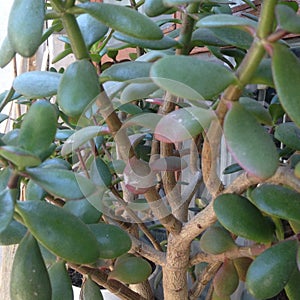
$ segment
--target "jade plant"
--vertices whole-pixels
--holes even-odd
[[[291,300],[299,299],[300,262],[299,247],[300,216],[300,104],[300,62],[286,36],[300,34],[300,19],[297,1],[264,0],[258,16],[249,14],[238,16],[232,14],[231,1],[169,0],[128,1],[129,5],[71,0],[14,0],[9,18],[7,35],[0,49],[0,66],[4,68],[17,54],[26,57],[34,56],[40,45],[59,32],[65,49],[54,58],[55,62],[73,53],[76,60],[59,70],[52,68],[27,72],[16,77],[10,90],[1,93],[1,110],[12,103],[21,107],[23,112],[17,119],[1,113],[1,122],[10,118],[13,124],[12,130],[1,133],[0,146],[0,241],[1,245],[19,244],[14,260],[10,280],[10,299],[73,299],[69,268],[83,274],[82,299],[102,299],[99,286],[106,288],[122,299],[230,299],[241,281],[246,283],[243,295],[249,299],[269,299],[280,294]],[[223,170],[219,170],[223,140],[234,161]],[[263,103],[258,101],[253,84],[274,91]],[[194,54],[204,48],[212,55],[210,61]],[[230,174],[236,179],[227,182],[220,180]],[[126,50],[127,59],[118,58]],[[255,10],[252,2],[244,1]]]

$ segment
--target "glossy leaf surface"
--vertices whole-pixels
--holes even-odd
[[[260,178],[268,178],[274,174],[278,166],[278,156],[276,148],[270,136],[266,132],[264,128],[259,124],[253,116],[249,114],[245,108],[239,103],[233,103],[231,108],[227,114],[224,123],[224,133],[227,145],[229,150],[232,154],[239,165],[243,167],[247,172]]]
[[[299,286],[300,278],[300,272],[297,268],[292,274],[288,282],[284,288],[284,289],[289,300],[296,300],[297,298],[300,294],[300,284]]]
[[[169,7],[165,6],[163,2],[163,0],[145,0],[144,7],[145,14],[150,17],[154,17],[159,15],[162,14],[168,10],[169,10]]]
[[[287,122],[278,125],[275,130],[275,135],[274,133],[275,138],[290,148],[294,150],[300,150],[300,128],[295,125],[295,124],[291,122]]]
[[[117,5],[101,3],[85,3],[78,6],[84,10],[84,11],[103,23],[107,26],[115,30],[134,37],[144,39],[155,40],[160,40],[163,36],[162,32],[158,26],[152,21],[136,11],[127,7]]]
[[[289,188],[282,186],[270,184],[264,184],[254,189],[251,194],[251,200],[259,209],[268,214],[276,217],[288,220],[292,220],[300,223],[300,194],[293,190]]]
[[[300,33],[300,19],[299,14],[298,16],[296,11],[287,5],[282,4],[278,4],[276,7],[276,15],[278,23],[278,24],[282,30],[283,29],[291,33],[296,33],[294,34]]]
[[[51,300],[51,286],[49,276],[37,242],[33,236],[28,232],[19,245],[14,258],[11,275],[10,290],[10,300],[37,300],[42,299],[47,300]]]
[[[112,180],[112,175],[108,166],[107,165],[100,157],[96,157],[94,161],[92,162],[90,174],[91,178],[92,181],[97,185],[103,186],[103,185],[108,187],[111,186]]]
[[[23,169],[26,167],[33,167],[39,165],[41,162],[40,158],[32,153],[26,150],[24,150],[20,148],[12,146],[3,146],[1,147],[0,148],[0,156],[11,162],[18,167],[18,168]]]
[[[114,225],[107,224],[101,223],[93,224],[89,225],[90,230],[91,230],[97,239],[98,243],[98,247],[100,252],[100,258],[106,259],[110,259],[118,257],[126,253],[130,250],[131,246],[131,240],[129,236],[125,231],[118,227]]]
[[[21,126],[18,142],[19,147],[28,151],[40,157],[43,157],[43,154],[47,151],[54,140],[56,132],[56,127],[57,115],[55,110],[53,106],[49,101],[43,100],[39,100],[32,104],[29,110],[25,116]]]
[[[63,75],[58,88],[57,99],[59,105],[63,112],[68,116],[73,117],[77,117],[81,115],[88,106],[95,98],[100,92],[100,88],[98,80],[98,76],[94,67],[88,60],[82,59],[84,60],[76,61],[69,65]]]
[[[66,263],[62,261],[58,261],[51,265],[51,266],[48,271],[50,279],[52,291],[52,298],[53,300],[60,299],[69,300],[73,300],[73,292],[71,279],[67,271],[65,264]]]
[[[141,82],[148,82],[150,81],[149,76],[150,69],[152,64],[148,62],[135,61],[131,61],[129,62],[125,62],[118,64],[112,66],[104,71],[100,76],[100,78],[101,82],[112,81],[117,81],[124,82],[128,81]]]
[[[153,81],[159,86],[174,95],[191,100],[201,100],[210,98],[217,95],[226,88],[229,84],[233,83],[236,79],[233,73],[228,69],[221,65],[191,57],[183,56],[169,56],[161,59],[154,63],[151,69],[150,74]],[[212,81],[215,85],[210,85]]]
[[[273,239],[273,229],[271,224],[253,204],[249,202],[247,198],[234,194],[224,194],[219,196],[215,199],[213,207],[217,217],[219,221],[226,229],[235,234],[242,237],[258,242],[265,243],[270,243]]]
[[[199,107],[189,107],[176,110],[163,117],[158,123],[155,129],[155,136],[158,140],[169,143],[180,142],[194,137],[208,127],[210,123],[215,117],[214,111],[208,109],[204,109]]]
[[[12,220],[14,212],[15,201],[17,200],[18,190],[16,189],[11,189],[7,188],[0,192],[0,233],[4,231]]]
[[[29,0],[25,1],[21,0],[14,0],[10,13],[8,23],[8,36],[13,49],[21,55],[25,57],[31,57],[37,50],[41,42],[44,22],[45,9],[43,0]]]
[[[5,229],[5,230],[0,233],[0,245],[7,245],[18,244],[22,239],[26,233],[27,232],[27,228],[20,223],[14,220],[12,220]]]
[[[158,86],[156,84],[152,83],[131,83],[124,88],[121,94],[120,99],[122,102],[127,102],[135,100],[137,100],[149,97],[151,94],[158,90]]]
[[[63,169],[49,168],[27,168],[26,173],[31,179],[51,194],[61,198],[70,200],[81,199],[95,192],[95,187],[93,183],[88,179],[71,171]]]
[[[83,264],[95,262],[99,256],[99,251],[97,245],[97,241],[93,234],[85,224],[78,218],[59,207],[40,201],[27,201],[23,202],[19,202],[16,207],[17,211],[21,216],[25,224],[34,236],[42,245],[53,253],[68,261],[75,263]]]
[[[132,284],[139,283],[144,281],[148,278],[152,271],[151,265],[143,258],[139,257],[125,256],[127,257],[121,257],[116,261],[114,269],[109,275],[109,278],[118,280],[124,283]]]
[[[261,255],[258,256],[250,266],[247,273],[246,282],[246,287],[253,296],[258,299],[266,299],[274,297],[281,291],[288,282],[293,272],[296,268],[296,263],[297,241],[293,240],[281,242],[264,251]]]
[[[27,72],[20,75],[14,79],[13,86],[16,91],[26,97],[31,98],[39,98],[50,97],[56,94],[58,89],[59,83],[62,77],[62,74],[54,72],[42,71],[30,71],[32,72]]]
[[[284,109],[291,119],[300,127],[300,107],[298,101],[298,96],[300,92],[300,62],[298,58],[284,45],[278,44],[273,45],[272,67],[274,80],[277,92],[281,103]]]

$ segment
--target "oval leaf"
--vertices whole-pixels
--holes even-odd
[[[152,83],[131,83],[124,88],[121,94],[120,99],[122,102],[129,102],[134,100],[138,100],[149,97],[151,94],[158,90],[158,86],[156,84]]]
[[[16,189],[8,189],[8,188],[0,192],[0,233],[4,231],[12,220],[14,212],[14,208],[16,199],[17,198],[18,190]]]
[[[186,168],[188,165],[185,160],[184,160],[179,157],[173,156],[167,156],[169,157],[165,157],[156,159],[150,163],[150,168],[154,171],[180,171]]]
[[[215,113],[211,110],[198,107],[189,107],[176,110],[162,117],[162,118],[158,123],[155,129],[155,138],[161,141],[168,143],[174,143],[183,141],[189,139],[193,138],[209,126],[210,122],[215,118]]]
[[[11,275],[10,290],[10,299],[13,300],[20,300],[18,299],[27,300],[40,299],[51,300],[51,286],[49,276],[38,244],[34,237],[29,233],[22,239],[22,240],[16,251],[14,258]]]
[[[294,34],[300,33],[300,18],[296,11],[287,5],[283,4],[278,4],[275,11],[278,24],[280,28],[291,33],[296,33]]]
[[[229,151],[231,152],[238,164],[244,168],[248,172],[260,178],[264,179],[272,176],[278,168],[278,157],[277,150],[270,136],[266,132],[262,126],[258,123],[254,117],[247,112],[240,103],[232,103],[232,107],[226,115],[224,123],[224,134]]]
[[[45,190],[51,194],[57,197],[70,200],[82,199],[89,195],[95,193],[96,189],[95,185],[88,179],[71,171],[63,169],[49,168],[27,168],[26,173],[31,179],[39,185]]]
[[[57,99],[58,103],[62,110],[65,114],[71,117],[77,117],[81,115],[88,106],[95,98],[100,92],[100,87],[97,74],[95,69],[91,63],[87,60],[83,59],[84,60],[76,61],[69,65],[63,75],[59,85],[57,95]]]
[[[300,194],[293,190],[283,186],[268,184],[264,184],[254,189],[251,194],[251,200],[259,209],[268,214],[279,218],[300,222]]]
[[[112,175],[109,168],[105,162],[99,157],[96,157],[91,166],[90,176],[93,182],[97,185],[103,186],[103,185],[107,186],[111,186],[112,180]]]
[[[101,39],[108,31],[108,27],[94,18],[88,14],[82,14],[77,17],[77,22],[84,39],[85,42],[88,47],[92,46],[95,42]]]
[[[291,119],[300,127],[300,107],[298,101],[298,96],[300,93],[300,62],[298,58],[284,45],[278,44],[273,45],[272,67],[274,80],[277,92],[281,103],[284,109]]]
[[[90,230],[92,231],[98,241],[98,245],[100,253],[100,258],[107,259],[112,259],[120,256],[126,253],[130,250],[131,246],[131,240],[129,236],[125,231],[118,227],[114,225],[107,224],[101,223],[93,224],[89,225]]]
[[[26,167],[33,167],[39,165],[41,162],[40,158],[32,153],[28,151],[12,146],[4,146],[0,147],[0,156],[1,156],[11,162],[18,167],[18,168],[23,169]]]
[[[300,150],[300,128],[295,125],[295,124],[291,122],[287,122],[287,123],[280,124],[276,127],[274,137],[278,140],[290,148],[294,150]]]
[[[83,4],[77,5],[81,8],[87,13],[101,22],[107,26],[115,30],[134,37],[143,39],[154,40],[158,40],[162,38],[163,34],[159,27],[152,21],[148,18],[141,14],[135,10],[130,8],[118,5],[109,4],[101,3],[92,3],[88,2]]]
[[[217,95],[225,89],[230,84],[234,82],[236,78],[232,72],[222,65],[198,59],[194,57],[180,56],[169,56],[162,58],[153,64],[150,73],[152,80],[159,86],[174,95],[191,100],[199,100],[208,99]],[[212,86],[211,82],[215,82]]]
[[[62,74],[54,72],[42,71],[30,71],[32,72],[27,72],[20,75],[14,79],[13,86],[16,91],[21,94],[28,98],[32,98],[36,99],[39,98],[50,97],[56,94]]]
[[[3,68],[12,60],[16,53],[11,44],[8,37],[6,36],[3,41],[0,47],[0,68]]]
[[[17,203],[16,207],[17,212],[21,215],[25,224],[38,241],[46,248],[58,256],[73,263],[84,264],[95,262],[99,256],[99,252],[96,238],[94,236],[87,226],[78,218],[59,207],[53,205],[42,201],[25,201]]]
[[[245,198],[241,196],[234,194],[224,194],[219,196],[215,199],[213,207],[217,217],[219,221],[226,229],[235,234],[242,237],[258,242],[265,243],[270,243],[273,239],[273,229],[271,224],[261,213],[256,207]]]
[[[82,300],[104,300],[99,286],[89,277],[87,277],[83,283],[81,290]]]
[[[150,275],[152,271],[151,265],[147,261],[140,257],[136,257],[126,256],[127,257],[122,257],[117,260],[115,264],[114,270],[109,274],[109,279],[116,279],[124,283],[131,284],[141,283],[147,279]]]
[[[258,299],[267,299],[276,296],[284,287],[288,282],[293,272],[296,268],[296,263],[297,241],[293,240],[281,242],[266,250],[255,259],[248,269],[246,280],[246,287],[253,296]]]
[[[43,100],[39,100],[34,102],[25,116],[21,126],[18,142],[19,147],[28,151],[42,158],[45,152],[47,152],[55,137],[56,131],[57,117],[56,112],[53,106],[49,101]]]
[[[48,271],[50,279],[52,291],[52,300],[56,299],[73,300],[73,292],[71,279],[66,269],[65,263],[62,261],[58,261],[51,265],[51,266]]]
[[[8,36],[12,46],[15,51],[21,55],[25,57],[30,57],[34,55],[38,48],[41,43],[44,23],[45,7],[44,0],[14,0],[10,13],[8,23]]]
[[[5,230],[0,233],[0,245],[11,245],[20,243],[20,242],[26,233],[27,232],[27,228],[18,222],[14,220],[12,220],[8,225]]]
[[[145,14],[150,17],[154,17],[162,14],[169,10],[169,7],[165,6],[163,2],[163,0],[145,0],[144,7]]]

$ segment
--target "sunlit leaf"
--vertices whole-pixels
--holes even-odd
[[[5,37],[0,47],[0,68],[3,68],[12,60],[16,53],[11,44],[8,37]]]

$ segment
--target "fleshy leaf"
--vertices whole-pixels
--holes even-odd
[[[271,59],[267,58],[266,58],[264,59],[263,59],[258,67],[254,73],[249,83],[254,84],[261,84],[266,85],[270,87],[274,87],[271,64]]]
[[[161,59],[154,63],[151,69],[150,74],[153,81],[159,86],[174,95],[191,100],[199,100],[208,99],[217,95],[225,89],[230,84],[236,81],[236,78],[232,72],[224,66],[214,63],[198,59],[194,57],[180,56],[169,56]],[[212,86],[211,82],[215,82]]]
[[[248,269],[246,280],[246,286],[249,292],[257,299],[268,299],[277,295],[284,287],[288,282],[293,272],[296,268],[297,241],[293,240],[289,240],[277,244],[266,250],[255,259]]]
[[[300,33],[300,16],[290,7],[286,5],[282,4],[278,4],[275,11],[278,24],[280,28],[294,34]]]
[[[300,94],[300,62],[298,58],[284,45],[278,44],[273,45],[272,67],[273,75],[276,88],[280,101],[284,109],[291,119],[300,127],[300,107],[298,99],[298,95]]]
[[[183,141],[191,138],[197,135],[209,126],[210,122],[215,118],[215,113],[211,110],[198,107],[189,107],[176,110],[162,117],[162,118],[158,123],[155,129],[155,136],[158,140],[169,143],[174,143]]]
[[[132,45],[148,49],[156,50],[160,50],[167,49],[178,46],[179,44],[177,41],[165,35],[162,39],[158,40],[150,40],[140,39],[125,35],[121,33],[117,32],[113,34],[113,37],[118,40],[128,43],[130,45]]]
[[[53,253],[70,262],[81,264],[92,263],[96,261],[99,256],[99,252],[96,239],[87,226],[80,219],[61,208],[43,201],[20,201],[16,206],[16,210],[22,218],[25,224],[33,235],[42,245]]]
[[[135,100],[139,100],[144,98],[149,97],[149,95],[158,90],[158,86],[156,84],[152,83],[132,83],[125,87],[121,94],[120,99],[123,102],[127,102]]]
[[[0,233],[2,233],[7,227],[12,220],[14,212],[14,207],[18,192],[18,190],[16,189],[9,189],[7,188],[0,192]]]
[[[150,163],[150,168],[154,171],[180,171],[184,169],[188,166],[185,160],[181,159],[180,157],[172,156],[167,156],[169,157],[165,157],[159,158],[155,160]]]
[[[14,89],[19,93],[29,98],[33,98],[37,99],[38,98],[50,97],[58,93],[57,92],[58,86],[62,76],[62,74],[53,72],[43,71],[33,71],[27,72],[22,74],[15,78],[13,85]]]
[[[16,53],[11,44],[8,37],[5,37],[0,47],[0,68],[3,68],[12,60]]]
[[[247,198],[234,194],[222,194],[215,199],[214,204],[214,210],[219,221],[226,229],[235,234],[242,237],[258,242],[265,243],[270,243],[273,239],[273,229],[271,224],[262,214]]]
[[[94,184],[88,179],[80,175],[68,170],[52,168],[27,168],[26,173],[31,179],[42,187],[48,192],[53,195],[65,199],[72,200],[85,198],[90,195],[96,192],[96,188]]]
[[[147,82],[151,81],[149,78],[150,69],[152,65],[152,63],[147,62],[135,61],[131,61],[129,62],[125,62],[118,64],[112,66],[101,73],[100,78],[101,82],[112,81],[118,81],[122,82],[125,81],[143,82]]]
[[[283,123],[278,125],[275,130],[275,138],[290,148],[296,150],[300,150],[300,128],[295,125],[295,124],[291,122],[286,122],[288,123]]]
[[[107,26],[115,30],[134,37],[144,39],[154,40],[158,40],[162,38],[163,34],[159,27],[151,20],[145,16],[135,10],[123,6],[110,4],[100,3],[92,3],[88,2],[83,4],[77,5],[81,8],[87,13],[101,22]]]
[[[216,15],[211,15],[206,17],[199,20],[196,24],[197,27],[204,27],[208,28],[219,27],[229,27],[242,28],[249,27],[256,28],[257,24],[258,23],[254,21],[249,19],[227,14],[214,14]]]
[[[22,149],[17,147],[11,146],[3,146],[1,147],[0,148],[0,156],[1,156],[11,162],[18,167],[18,168],[23,169],[26,167],[31,167],[38,166],[41,162],[40,158],[31,152]]]
[[[300,223],[300,194],[293,190],[283,186],[278,185],[264,184],[254,189],[251,194],[251,200],[259,209],[267,214],[283,219],[295,221]]]
[[[81,288],[82,300],[104,300],[99,286],[89,277],[87,277],[84,281]]]
[[[68,138],[65,142],[62,148],[61,152],[62,156],[65,156],[76,150],[90,140],[94,138],[99,135],[104,135],[109,133],[107,127],[105,126],[89,126],[81,129],[77,131]]]
[[[77,17],[77,22],[82,33],[85,42],[88,47],[92,46],[95,42],[101,39],[108,31],[108,27],[103,24],[88,14],[82,14]]]
[[[224,133],[227,145],[230,151],[239,165],[240,165],[248,172],[260,178],[267,178],[273,175],[277,169],[278,165],[278,156],[276,147],[271,138],[253,116],[249,114],[245,108],[239,103],[232,103],[232,106],[225,118],[224,125]]]
[[[25,226],[18,222],[14,220],[12,220],[8,225],[5,230],[0,233],[0,245],[9,245],[18,244],[22,239],[26,233],[27,232],[27,228]]]

